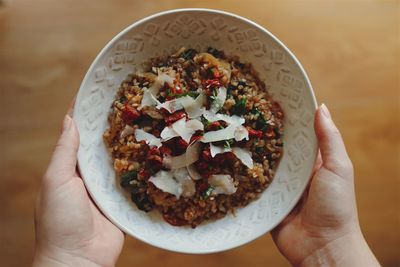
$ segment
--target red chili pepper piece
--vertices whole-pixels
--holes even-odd
[[[146,180],[150,177],[150,173],[146,170],[144,168],[139,171],[138,176],[143,179]]]
[[[209,188],[208,182],[205,180],[200,180],[196,182],[196,190],[202,194],[203,192]]]
[[[211,123],[210,123],[207,128],[207,130],[214,130],[218,129],[219,126],[220,128],[221,124],[219,121],[215,121]]]
[[[221,85],[220,81],[217,79],[209,79],[205,81],[204,86],[207,90],[211,88],[218,87],[222,86]]]
[[[208,161],[212,159],[210,150],[209,149],[205,149],[204,151],[203,149],[201,156],[204,160]]]
[[[252,137],[261,138],[263,134],[264,133],[260,130],[256,130],[249,127],[247,127],[248,133],[249,131],[249,136]]]
[[[182,92],[182,86],[180,82],[176,79],[173,81],[174,85],[173,90],[172,88],[173,93],[177,94],[181,94]]]
[[[156,155],[160,156],[160,150],[156,147],[152,147],[148,152],[147,154],[150,155]]]
[[[188,224],[187,221],[184,220],[179,218],[173,218],[166,214],[163,214],[163,218],[165,221],[173,226],[182,226]]]
[[[177,111],[177,112],[167,115],[164,117],[165,123],[169,125],[170,124],[171,124],[184,117],[186,117],[186,113],[183,111]]]
[[[195,141],[200,140],[202,137],[202,135],[192,135],[190,142],[191,143]]]
[[[138,119],[141,115],[139,111],[127,104],[125,104],[125,106],[122,112],[122,119],[126,122],[132,122]]]

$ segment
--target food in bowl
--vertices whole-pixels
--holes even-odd
[[[230,212],[234,213],[236,208],[245,206],[258,197],[270,184],[283,152],[283,112],[278,103],[272,100],[265,85],[259,78],[251,64],[241,62],[237,56],[228,56],[222,51],[210,47],[204,52],[183,48],[172,55],[150,59],[144,72],[131,74],[120,86],[109,117],[109,127],[104,134],[104,140],[113,159],[113,165],[122,187],[129,191],[132,200],[140,210],[147,212],[155,209],[162,213],[164,220],[174,226],[189,225],[193,228],[206,221],[221,218]]]

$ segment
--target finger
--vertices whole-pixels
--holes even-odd
[[[351,168],[351,163],[346,151],[346,149],[340,133],[333,121],[327,108],[324,104],[316,111],[315,128],[316,134],[318,139],[322,160],[323,161],[322,166],[331,171],[341,176],[345,175]]]
[[[72,100],[69,106],[67,113],[67,115],[71,117],[72,119],[73,115],[74,107],[76,99],[76,95],[75,95]]]
[[[319,149],[318,153],[317,158],[315,162],[314,166],[311,176],[312,178],[317,170],[318,171],[321,167],[323,162],[322,159],[321,152]]]
[[[73,177],[76,169],[77,157],[77,153],[79,146],[79,135],[75,124],[72,118],[68,115],[66,115],[63,124],[62,132],[54,151],[47,171],[45,175],[52,180],[56,180],[58,182],[65,182],[65,178],[66,179]]]

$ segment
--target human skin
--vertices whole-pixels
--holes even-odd
[[[353,167],[347,154],[340,134],[333,122],[327,109],[324,105],[316,111],[315,127],[321,152],[316,164],[311,182],[301,201],[291,213],[271,234],[280,252],[295,266],[380,266],[364,239],[358,221],[354,189]],[[46,172],[43,178],[41,189],[36,202],[35,215],[36,248],[33,266],[37,267],[54,266],[114,266],[120,254],[124,241],[124,234],[106,218],[97,208],[90,198],[77,169],[77,153],[79,145],[79,136],[77,128],[71,116],[67,114],[64,120],[61,134]]]

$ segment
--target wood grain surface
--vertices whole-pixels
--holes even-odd
[[[118,0],[114,1],[62,0],[57,1],[37,0],[5,0],[0,3],[0,142],[2,150],[0,154],[0,266],[30,266],[34,249],[33,214],[34,202],[42,176],[59,132],[60,124],[69,103],[76,92],[91,62],[102,47],[117,33],[134,21],[156,12],[169,9],[187,7],[204,7],[226,10],[249,18],[264,26],[279,38],[296,54],[308,73],[316,93],[318,102],[327,104],[340,128],[355,167],[357,196],[360,219],[365,236],[373,251],[384,266],[400,266],[400,28],[400,1],[296,1],[228,0],[190,1]],[[268,234],[247,245],[224,253],[200,256],[183,255],[169,252],[152,247],[127,236],[127,240],[117,266],[199,266],[203,267],[230,266],[288,266],[287,262],[279,253]]]

